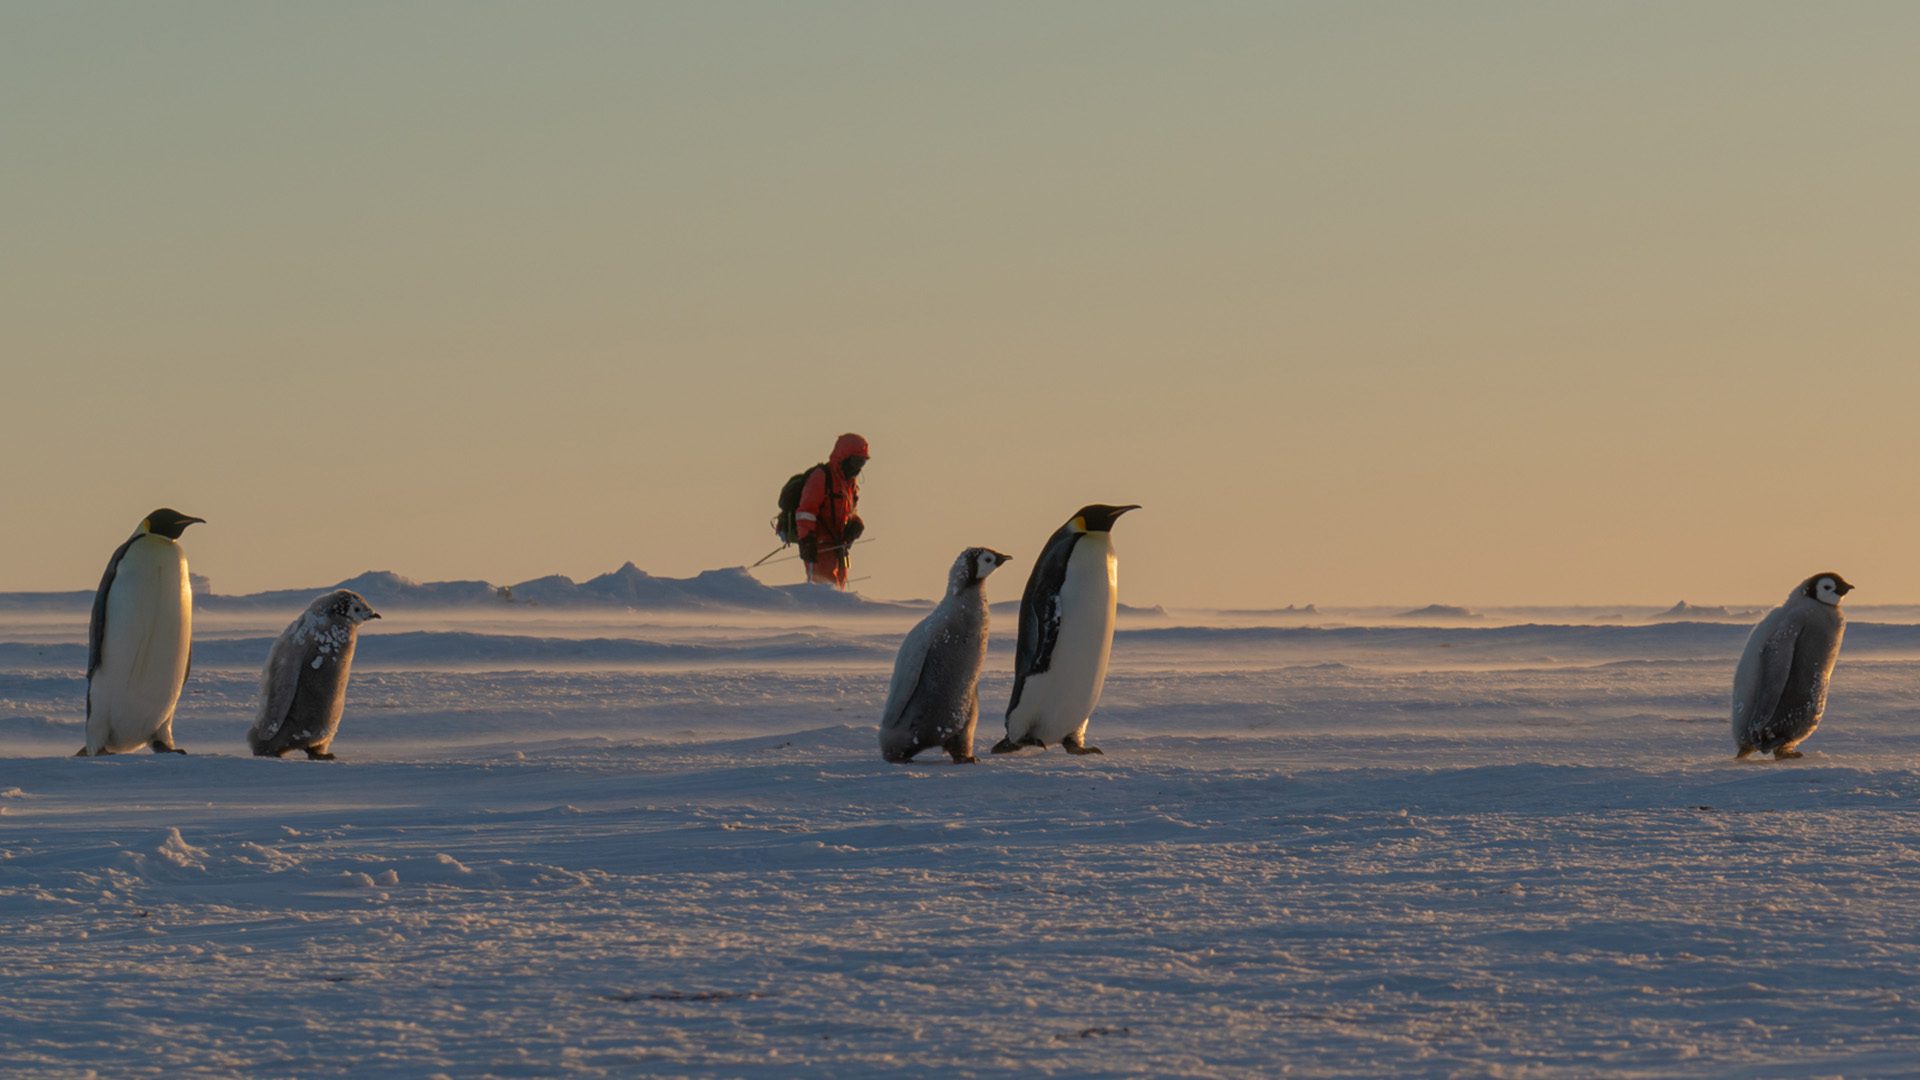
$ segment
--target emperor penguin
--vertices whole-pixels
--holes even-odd
[[[983,588],[985,579],[1010,557],[991,548],[971,547],[961,552],[950,569],[946,597],[905,636],[897,656],[879,729],[880,752],[887,762],[908,762],[920,751],[937,746],[949,754],[955,764],[976,762],[972,749],[978,714],[977,683],[985,659],[988,640],[988,607]]]
[[[205,520],[162,507],[143,519],[131,537],[113,552],[96,593],[90,617],[86,741],[77,756],[102,755],[148,746],[156,753],[185,753],[173,744],[171,723],[190,666],[192,601],[187,559],[178,541],[186,527]]]
[[[271,649],[261,677],[261,700],[256,719],[247,736],[255,755],[278,757],[298,748],[313,760],[335,760],[329,748],[338,731],[359,628],[364,622],[381,617],[359,594],[343,588],[320,596],[280,634]]]
[[[1831,674],[1841,645],[1846,621],[1838,606],[1853,586],[1836,573],[1821,573],[1802,581],[1782,605],[1763,617],[1749,637],[1735,675],[1732,702],[1732,733],[1740,759],[1758,750],[1779,760],[1802,757],[1796,747],[1815,731],[1824,713]]]
[[[1094,504],[1084,507],[1051,535],[1030,573],[1021,602],[1016,653],[1015,680],[1006,716],[1006,736],[991,749],[996,754],[1055,741],[1072,754],[1101,754],[1100,749],[1085,744],[1085,731],[1091,712],[1097,707],[1107,671],[1117,608],[1117,560],[1109,533],[1119,516],[1139,506]]]

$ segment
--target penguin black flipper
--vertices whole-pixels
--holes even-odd
[[[107,599],[125,554],[140,535],[131,536],[114,550],[105,569],[95,595],[90,615],[87,675],[92,676],[98,668],[102,657],[107,619]]]
[[[89,652],[86,673],[89,681],[88,700],[88,710],[91,715],[91,680],[101,662],[106,631],[108,594],[116,578],[123,557],[140,534],[136,533],[120,545],[112,554],[96,592],[90,615],[89,636]]]
[[[1026,677],[1049,671],[1061,621],[1060,595],[1065,583],[1069,558],[1081,535],[1068,524],[1058,529],[1049,539],[1029,576],[1022,598],[1016,648],[1016,676],[1008,713],[1019,705]]]

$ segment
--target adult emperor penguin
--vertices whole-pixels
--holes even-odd
[[[1732,731],[1739,759],[1757,751],[1773,753],[1775,760],[1802,757],[1796,747],[1815,731],[1824,713],[1831,673],[1840,648],[1846,622],[1838,604],[1853,587],[1836,573],[1822,573],[1804,580],[1782,605],[1764,617],[1751,633],[1736,671],[1732,703]]]
[[[1031,571],[1022,597],[1016,652],[1015,681],[1006,716],[1006,736],[991,749],[994,754],[1057,741],[1071,754],[1096,754],[1102,751],[1085,744],[1085,728],[1100,696],[1107,670],[1117,610],[1117,561],[1109,533],[1117,518],[1138,505],[1086,505],[1050,537]]]
[[[983,590],[984,580],[1010,557],[986,547],[970,547],[959,554],[950,570],[946,595],[933,611],[907,634],[898,652],[879,731],[881,754],[889,762],[908,762],[920,751],[937,746],[947,752],[956,764],[976,762],[972,749],[978,715],[977,682],[986,656],[988,633],[988,609]]]
[[[319,597],[281,633],[271,649],[262,674],[260,707],[247,739],[256,756],[280,756],[299,748],[311,760],[334,760],[329,747],[338,730],[360,624],[381,617],[359,594],[342,588]]]
[[[147,516],[129,539],[113,552],[97,591],[90,617],[86,741],[78,756],[101,755],[149,746],[156,753],[185,753],[173,744],[171,723],[190,664],[192,604],[187,561],[178,540],[187,526],[204,521],[164,507]]]

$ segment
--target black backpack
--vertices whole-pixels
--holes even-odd
[[[772,520],[773,529],[783,544],[792,544],[798,541],[796,517],[800,500],[807,481],[814,471],[827,467],[823,462],[791,476],[783,486],[778,497],[778,513]]]

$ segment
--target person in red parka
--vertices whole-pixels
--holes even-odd
[[[826,466],[812,471],[805,482],[794,519],[801,557],[807,568],[808,582],[827,582],[842,590],[847,586],[850,546],[864,533],[864,524],[858,514],[858,476],[870,456],[867,439],[849,432],[839,437]]]

